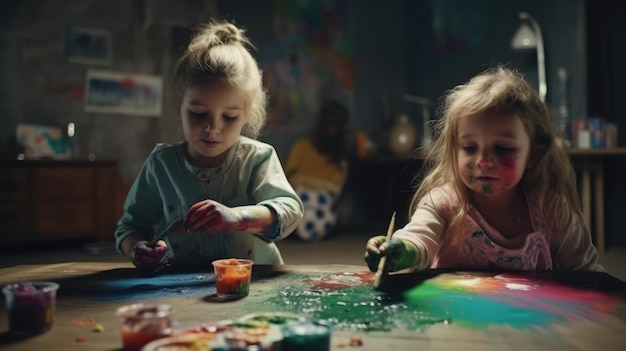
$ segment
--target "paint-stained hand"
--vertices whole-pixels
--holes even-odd
[[[403,240],[393,238],[386,243],[386,237],[381,235],[370,238],[367,243],[364,258],[371,272],[376,272],[378,267],[379,262],[382,256],[387,256],[386,265],[387,269],[392,272],[410,267],[414,261],[415,253],[408,249],[406,244]]]
[[[142,240],[134,243],[132,247],[131,256],[132,263],[140,270],[148,274],[155,274],[166,266],[168,262],[167,255],[168,248],[164,241],[159,240],[154,247],[148,246],[148,242]]]
[[[243,220],[241,212],[212,200],[204,200],[192,205],[185,217],[185,225],[189,233],[194,234],[200,234],[210,230],[216,230],[224,232],[233,232],[239,230],[240,225]]]

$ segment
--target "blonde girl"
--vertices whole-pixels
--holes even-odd
[[[575,175],[567,154],[557,143],[557,129],[545,105],[528,82],[517,72],[501,66],[479,75],[447,92],[435,130],[437,137],[426,158],[426,173],[412,200],[410,207],[410,222],[393,234],[392,240],[386,243],[383,236],[374,236],[366,244],[365,260],[374,272],[381,256],[388,255],[387,264],[391,271],[420,270],[431,268],[531,270],[605,270],[597,263],[598,256],[583,218],[576,189]]]
[[[253,259],[257,264],[283,264],[282,257],[274,242],[287,236],[297,227],[303,215],[303,204],[288,182],[274,148],[255,139],[264,125],[266,116],[266,97],[257,63],[247,49],[250,44],[242,29],[229,22],[214,22],[200,29],[176,64],[173,85],[174,106],[180,119],[185,141],[172,145],[158,144],[148,157],[131,188],[125,203],[123,216],[118,222],[115,237],[118,250],[129,258],[137,268],[153,274],[168,264],[209,266],[211,260],[232,257]],[[171,223],[176,224],[164,238],[151,245],[150,240]]]

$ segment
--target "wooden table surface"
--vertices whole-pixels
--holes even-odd
[[[373,276],[364,266],[316,265],[254,266],[250,295],[240,300],[226,302],[215,299],[214,275],[200,270],[168,271],[157,277],[143,277],[130,264],[118,263],[83,262],[42,265],[23,265],[0,269],[0,285],[28,281],[53,281],[60,284],[53,329],[43,334],[18,341],[8,334],[6,306],[0,307],[0,348],[5,351],[64,350],[121,350],[121,341],[115,311],[118,307],[139,301],[169,303],[176,308],[175,320],[177,329],[192,327],[206,322],[237,318],[249,313],[282,311],[296,313],[316,319],[329,319],[335,324],[331,342],[331,350],[499,350],[526,350],[530,349],[563,350],[622,350],[626,341],[626,283],[603,273],[577,272],[516,272],[506,273],[433,271],[386,278],[383,292],[372,290],[371,285]],[[349,346],[352,337],[359,337],[363,342],[361,346]],[[102,324],[104,332],[92,331],[94,324]]]

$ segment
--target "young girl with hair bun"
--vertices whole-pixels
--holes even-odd
[[[117,225],[115,237],[118,250],[129,258],[137,268],[149,273],[155,273],[169,263],[173,265],[201,265],[207,267],[212,260],[231,257],[252,259],[256,264],[283,264],[283,258],[274,242],[287,236],[297,227],[303,215],[303,204],[287,180],[276,152],[272,146],[256,140],[266,120],[266,97],[258,64],[247,49],[251,45],[243,30],[228,21],[210,23],[200,28],[175,66],[173,81],[173,99],[185,140],[174,145],[158,144],[148,157],[131,187],[124,205],[124,213]],[[181,222],[153,246],[148,244],[153,237],[177,219]]]

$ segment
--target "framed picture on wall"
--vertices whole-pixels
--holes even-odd
[[[162,77],[150,75],[105,71],[99,70],[89,70],[86,75],[85,92],[85,100],[84,111],[91,112],[122,114],[152,117],[157,117],[161,115],[162,109],[162,102],[163,86]]]
[[[16,135],[18,143],[23,150],[26,157],[30,159],[41,159],[45,158],[58,159],[69,159],[72,154],[71,145],[68,138],[66,137],[61,128],[53,126],[36,125],[26,124],[18,124],[16,130]]]
[[[87,64],[102,65],[108,65],[111,63],[112,51],[112,37],[110,32],[105,30],[72,27],[67,30],[66,50],[68,58],[70,62]]]

